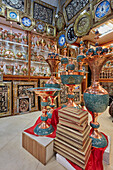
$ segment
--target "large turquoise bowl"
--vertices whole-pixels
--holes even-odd
[[[101,113],[105,111],[109,103],[109,95],[107,94],[103,95],[93,94],[88,93],[84,93],[83,98],[84,99],[86,108],[90,111],[94,113],[95,111],[97,113]]]
[[[83,75],[61,75],[61,79],[62,83],[68,85],[77,84],[81,84],[83,77]]]

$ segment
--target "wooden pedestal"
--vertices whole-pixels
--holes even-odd
[[[23,148],[27,150],[30,153],[43,164],[46,165],[46,164],[49,160],[54,155],[53,146],[53,140],[54,140],[53,138],[45,137],[39,137],[29,134],[25,132],[23,132],[22,135],[22,144]]]

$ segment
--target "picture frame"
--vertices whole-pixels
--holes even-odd
[[[111,9],[110,0],[101,0],[103,1],[99,1],[94,7],[94,15],[95,23],[102,20],[108,16],[110,13],[111,15]],[[105,10],[103,7],[104,4],[105,6],[105,2],[107,6],[109,3],[109,7],[108,12],[106,8]],[[102,13],[102,10],[99,14],[99,8],[103,8],[104,9]],[[108,3],[108,4],[107,5],[107,3]]]
[[[31,98],[27,96],[26,97],[22,98],[24,97],[17,98],[17,113],[21,113],[21,114],[30,112],[31,110]],[[26,106],[28,107],[23,107]],[[26,101],[27,101],[27,102],[26,103]]]
[[[27,4],[27,0],[16,0],[18,1],[10,0],[2,0],[2,2],[6,7],[10,7],[10,8],[18,10],[22,12],[26,12]]]
[[[41,20],[46,23],[51,25],[55,26],[55,21],[56,7],[53,6],[39,0],[35,0],[37,1],[33,1],[32,4],[32,8],[33,18],[37,20],[37,19]]]
[[[3,82],[3,74],[0,74],[0,82]]]
[[[6,19],[14,22],[15,20],[15,22],[19,22],[19,11],[14,9],[8,8],[6,8]]]
[[[48,25],[47,23],[47,35],[49,36],[56,37],[56,27],[51,25]]]
[[[37,82],[25,82],[13,81],[13,114],[19,114],[20,112],[18,113],[19,102],[18,99],[22,99],[31,98],[29,101],[29,105],[32,105],[28,107],[31,108],[28,112],[33,111],[39,110],[38,109],[38,102],[36,94],[33,92],[28,91],[27,89],[30,88],[36,88],[37,86]]]
[[[10,82],[5,82],[1,83],[0,81],[0,117],[7,116],[13,115],[12,114],[12,83]]]
[[[29,15],[29,16],[26,14],[19,13],[19,21],[21,25],[21,27],[25,30],[30,31],[34,28],[35,24],[35,20]]]
[[[0,5],[0,16],[5,17],[5,7],[6,9],[5,5],[1,4]]]
[[[84,8],[86,8],[90,2],[89,0],[84,0],[78,3],[77,0],[67,0],[64,5],[63,8],[63,12],[66,24],[67,25],[68,25],[75,21],[75,19],[81,12],[82,10],[83,12]]]

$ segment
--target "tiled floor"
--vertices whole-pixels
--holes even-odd
[[[65,170],[65,168],[58,163],[57,162],[54,157],[48,162],[46,166],[45,166],[42,164],[24,149],[22,147],[22,131],[27,128],[33,125],[41,113],[42,112],[36,112],[32,113],[26,114],[21,115],[3,118],[0,119],[0,170]],[[105,111],[100,117],[99,115],[98,121],[101,125],[100,130],[104,132],[106,134],[110,136],[111,136],[111,146],[113,146],[113,126],[112,119],[108,113],[108,111]],[[109,166],[105,164],[104,165],[104,169],[107,170],[113,170],[113,161],[111,160],[110,159],[110,164]],[[112,160],[113,157],[113,147],[111,147],[111,151],[110,156]],[[89,120],[91,117],[92,116],[89,116]]]

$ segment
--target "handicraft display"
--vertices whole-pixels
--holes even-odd
[[[58,31],[60,31],[64,29],[65,23],[64,17],[62,13],[60,12],[58,12],[58,18],[56,20],[56,24],[55,24],[57,28]]]
[[[54,17],[55,19],[56,7],[50,5],[45,3],[46,2],[44,2],[37,0],[38,1],[34,1],[33,4],[33,17],[34,19],[38,19],[44,21],[46,23],[51,24],[49,25],[54,25],[55,20]]]
[[[12,114],[12,109],[11,111],[12,103],[12,91],[10,90],[12,90],[11,86],[11,82],[2,82],[4,83],[0,83],[0,117],[10,115]]]
[[[7,8],[6,10],[7,12],[7,20],[18,22],[19,22],[19,11],[12,9]]]
[[[79,15],[75,22],[74,26],[74,30],[75,34],[76,35],[80,37],[86,35],[89,31],[91,27],[91,17],[89,13],[87,12],[82,13],[84,14]]]
[[[91,128],[92,126],[92,131],[90,135],[90,136],[92,139],[92,146],[99,148],[103,148],[103,147],[107,146],[107,141],[105,137],[102,133],[98,132],[99,124],[97,121],[97,117],[105,111],[109,103],[109,95],[107,91],[103,88],[100,86],[99,79],[100,72],[102,68],[102,67],[108,60],[112,58],[113,54],[113,46],[110,47],[111,52],[109,54],[107,48],[103,48],[102,50],[102,47],[98,45],[99,32],[97,30],[95,33],[96,44],[95,42],[96,50],[92,49],[94,48],[89,48],[87,52],[86,53],[86,58],[82,59],[85,62],[87,62],[91,70],[92,76],[92,82],[91,86],[87,88],[84,92],[83,96],[85,103],[86,108],[90,111],[92,116],[92,121],[90,122]],[[83,46],[83,43],[80,45]]]
[[[56,37],[56,27],[52,26],[47,24],[47,35],[49,36]]]
[[[110,0],[105,0],[103,1],[102,1],[96,4],[94,8],[95,17],[95,21],[97,21],[103,19],[103,17],[104,17],[111,13],[110,2]]]
[[[13,82],[13,100],[14,110],[14,114],[21,113],[29,111],[33,111],[37,109],[37,100],[36,96],[34,92],[31,92],[26,89],[31,88],[37,87],[37,82]]]
[[[66,42],[70,44],[71,44],[77,41],[77,37],[74,32],[74,26],[73,28],[74,24],[72,22],[71,26],[70,24],[66,30]]]
[[[65,16],[66,24],[68,25],[75,20],[76,15],[85,7],[86,7],[89,2],[89,0],[82,0],[80,1],[76,0],[70,0],[66,1],[66,2],[63,8],[64,18]]]
[[[21,25],[24,30],[29,30],[30,31],[34,28],[35,22],[33,18],[29,16],[23,14],[23,16],[21,13],[20,20]]]
[[[24,10],[25,0],[2,0],[3,3],[11,7],[21,11],[24,12]]]
[[[66,39],[65,35],[65,31],[62,31],[58,34],[57,39],[57,44],[59,48],[64,48],[65,47]]]
[[[5,6],[2,4],[0,4],[0,16],[6,17],[5,16]]]
[[[46,23],[42,22],[44,21],[36,20],[35,22],[36,30],[38,33],[42,33],[46,32],[46,28],[47,29]]]

